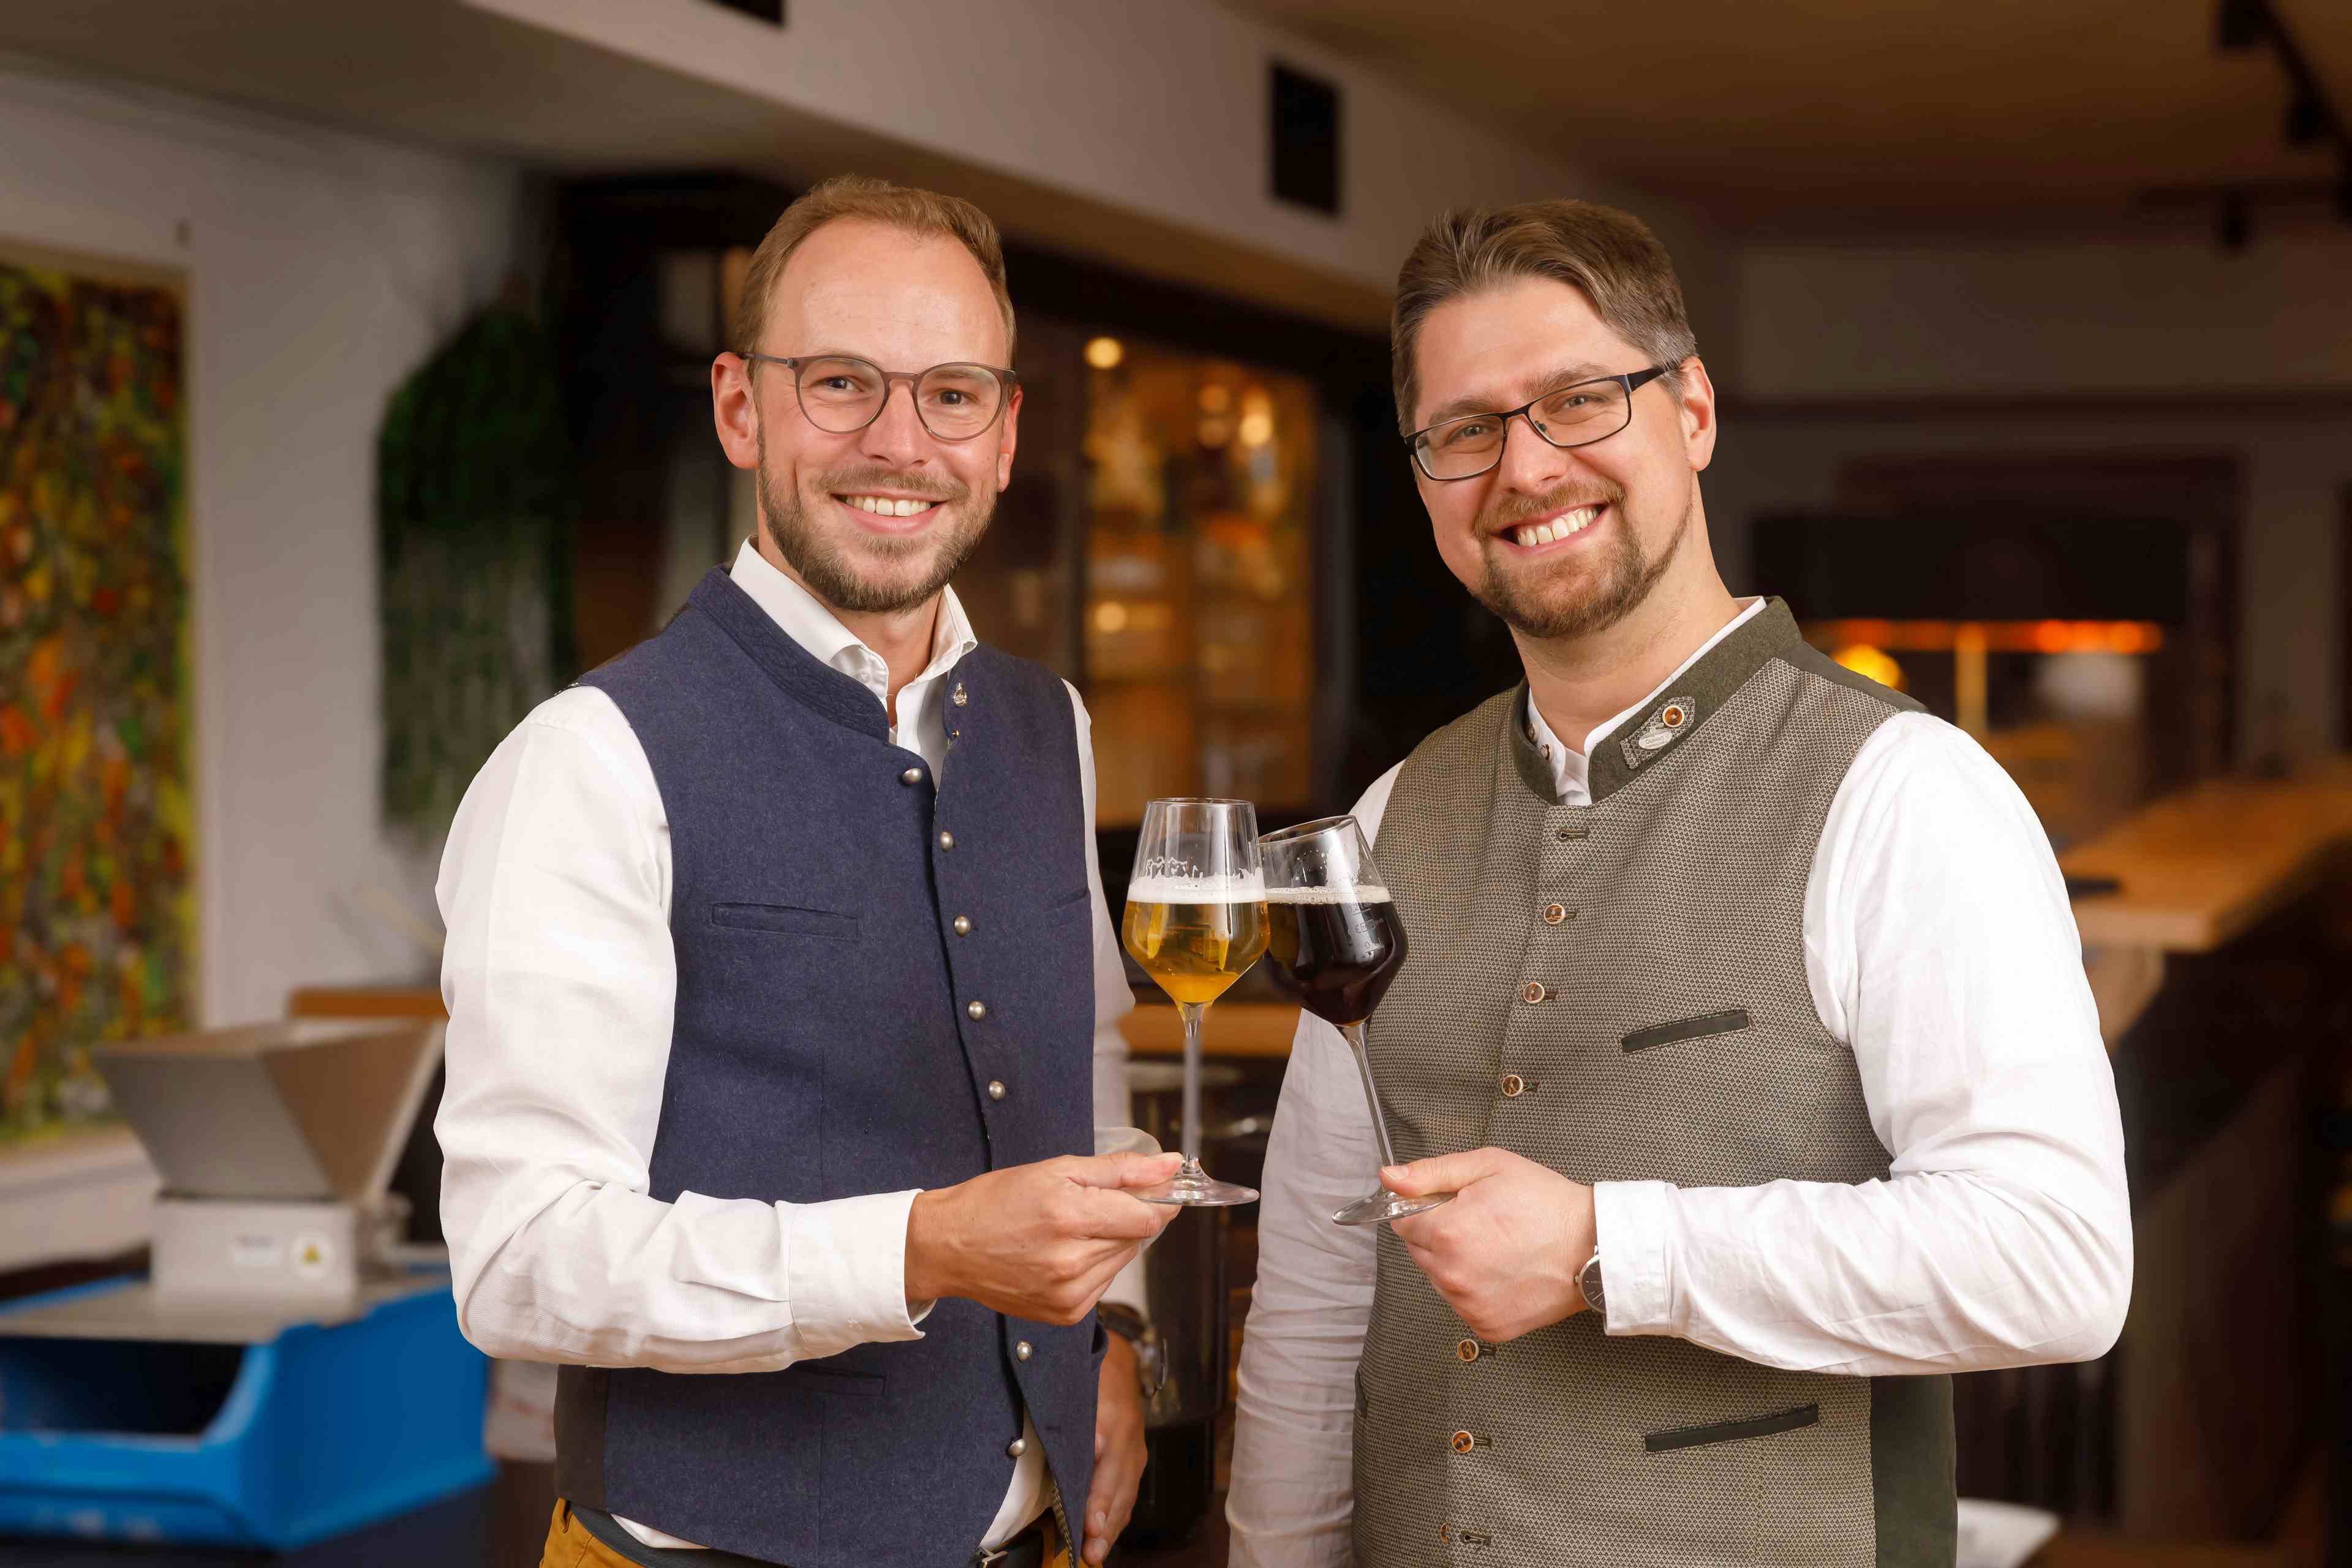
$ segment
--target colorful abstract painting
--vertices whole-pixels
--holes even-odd
[[[6,1070],[0,1086],[0,1140],[104,1116],[107,1097],[89,1061],[92,1045],[187,1026],[190,1005],[193,931],[186,640],[190,596],[184,520],[184,293],[169,275],[0,246],[0,1034]]]

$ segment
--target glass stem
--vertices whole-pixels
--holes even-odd
[[[1392,1150],[1379,1094],[1369,1061],[1362,1023],[1344,1025],[1341,1031],[1350,1045],[1361,1076],[1383,1168],[1399,1163]]]
[[[1181,1138],[1187,1168],[1199,1170],[1202,1135],[1202,1025],[1206,1004],[1179,1003],[1178,1007],[1184,1027],[1184,1049]]]

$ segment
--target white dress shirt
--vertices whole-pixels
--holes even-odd
[[[1830,806],[1804,901],[1807,981],[1823,1026],[1852,1051],[1874,1133],[1894,1157],[1888,1180],[1852,1184],[1783,1180],[1748,1187],[1680,1188],[1664,1182],[1601,1183],[1592,1189],[1609,1335],[1667,1334],[1771,1367],[1859,1375],[1948,1373],[2096,1357],[2116,1339],[2130,1290],[2132,1244],[2116,1098],[2063,880],[2038,820],[2006,773],[1967,734],[1925,713],[1893,716],[1864,742]],[[1374,1292],[1375,1230],[1333,1225],[1330,1213],[1376,1184],[1377,1154],[1360,1075],[1339,1034],[1303,1015],[1289,1060],[1263,1178],[1259,1270],[1239,1369],[1239,1414],[1229,1507],[1234,1565],[1349,1563],[1353,1384]],[[1537,711],[1531,725],[1566,804],[1588,805],[1587,757],[1594,744],[1644,707],[1763,602],[1759,599],[1641,700],[1567,747]],[[1373,837],[1400,771],[1393,768],[1366,793],[1353,813]]]
[[[446,929],[442,992],[449,1011],[446,1092],[435,1127],[446,1157],[441,1201],[460,1322],[468,1340],[494,1357],[698,1373],[764,1373],[865,1342],[919,1339],[928,1303],[910,1310],[903,1282],[910,1190],[794,1205],[683,1193],[671,1204],[646,1195],[674,1022],[676,964],[669,930],[670,838],[661,795],[644,751],[620,710],[603,690],[574,686],[542,703],[501,743],[467,792],[453,824],[436,890]],[[1134,1005],[1103,894],[1091,828],[1096,795],[1088,714],[1072,689],[1093,911],[1096,1008],[1093,1094],[1098,1149],[1151,1147],[1131,1129],[1120,1018]],[[747,541],[732,564],[732,580],[807,652],[887,700],[887,664]],[[929,665],[899,691],[891,737],[943,777],[950,762],[942,710],[947,675],[978,642],[952,589],[942,592]],[[1007,1459],[1008,1494],[982,1544],[999,1544],[1044,1511],[1053,1494],[1034,1428],[1019,1460]],[[1107,1296],[1141,1307],[1140,1267],[1130,1263]],[[691,1545],[623,1520],[649,1546]],[[773,831],[774,815],[747,812],[744,833]]]

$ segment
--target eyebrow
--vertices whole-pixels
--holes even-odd
[[[1577,383],[1604,378],[1612,374],[1594,362],[1575,362],[1557,368],[1521,384],[1535,389],[1518,401],[1525,402]],[[1500,405],[1495,399],[1474,395],[1454,398],[1429,414],[1422,429],[1468,415],[1497,412]]]

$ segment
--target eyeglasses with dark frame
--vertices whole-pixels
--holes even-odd
[[[1603,377],[1556,388],[1508,411],[1469,414],[1438,422],[1403,438],[1417,466],[1430,480],[1447,482],[1477,477],[1499,466],[1506,446],[1509,422],[1521,416],[1537,436],[1556,448],[1568,449],[1592,444],[1619,433],[1630,424],[1632,393],[1669,372],[1673,367],[1653,366],[1642,371]]]
[[[743,351],[738,353],[748,364],[772,363],[792,371],[798,406],[814,427],[831,434],[851,434],[868,426],[884,412],[893,384],[907,382],[919,421],[934,438],[953,443],[971,439],[990,430],[1003,415],[1018,378],[1014,371],[973,363],[950,362],[920,371],[889,371],[858,356],[836,355],[786,357]]]

